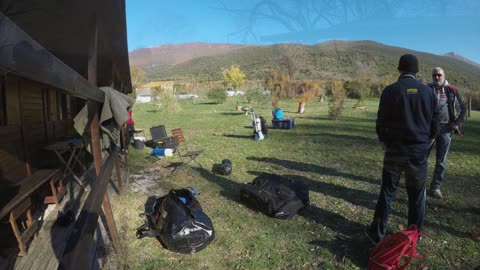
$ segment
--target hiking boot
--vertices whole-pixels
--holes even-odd
[[[371,231],[370,226],[365,226],[364,231],[365,234],[372,244],[376,246],[380,241],[379,237],[373,233]]]
[[[442,199],[443,197],[443,195],[440,189],[430,189],[429,194],[431,196],[435,198]]]

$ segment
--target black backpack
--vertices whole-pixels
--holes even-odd
[[[224,159],[221,164],[220,169],[221,174],[226,175],[230,175],[232,172],[232,164],[230,160],[228,159]]]
[[[157,238],[166,249],[175,252],[187,254],[192,254],[201,250],[213,241],[215,234],[213,225],[210,219],[203,211],[199,203],[190,190],[184,189],[170,190],[167,195],[157,198],[150,210],[140,215],[145,217],[145,223],[137,229],[136,236],[139,238],[150,237]]]
[[[266,120],[263,118],[265,117],[259,116],[260,121],[261,125],[261,130],[264,136],[267,136],[268,132],[268,128]]]
[[[240,194],[241,199],[248,207],[262,212],[272,217],[282,219],[290,219],[300,210],[309,204],[309,198],[308,189],[299,182],[294,182],[274,174],[263,173],[241,189]]]

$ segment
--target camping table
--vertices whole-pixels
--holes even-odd
[[[60,160],[65,166],[63,174],[64,178],[69,171],[71,173],[75,181],[85,190],[87,190],[80,178],[73,172],[73,168],[75,165],[75,163],[80,165],[84,172],[87,170],[86,168],[79,159],[78,155],[82,152],[83,148],[83,143],[78,139],[71,139],[64,141],[60,141],[44,147],[45,150],[51,151],[55,152],[55,153]],[[68,159],[66,161],[62,156],[69,153]]]

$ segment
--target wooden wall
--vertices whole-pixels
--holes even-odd
[[[19,181],[27,175],[27,164],[35,169],[59,163],[54,154],[44,151],[43,147],[64,137],[73,135],[73,119],[77,111],[72,111],[71,102],[77,103],[79,102],[59,91],[49,86],[13,75],[7,75],[5,87],[6,94],[6,114],[7,120],[6,124],[0,125],[0,182],[14,183]]]
[[[6,125],[0,126],[0,184],[13,183],[26,176],[26,169],[24,160],[24,149],[22,145],[21,125],[19,101],[20,99],[20,93],[15,91],[11,91],[11,89],[18,89],[18,85],[19,81],[16,79],[14,80],[7,78],[4,89],[6,100]]]

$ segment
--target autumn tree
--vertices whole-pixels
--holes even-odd
[[[284,97],[290,97],[288,89],[292,88],[294,83],[290,79],[289,75],[283,72],[274,70],[264,79],[265,88],[270,90],[273,98],[273,106],[276,107],[280,99]]]
[[[234,89],[237,89],[245,83],[246,75],[243,73],[238,65],[233,65],[228,69],[226,69],[222,72],[223,76],[224,83],[227,85],[231,85]]]

